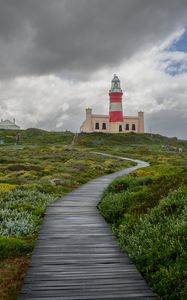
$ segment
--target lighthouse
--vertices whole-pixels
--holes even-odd
[[[123,117],[122,98],[123,94],[122,90],[120,86],[120,81],[117,75],[114,75],[114,76],[111,82],[111,88],[109,91],[110,106],[109,107],[109,119],[110,131],[113,132],[119,132],[123,131],[122,124],[123,126]]]
[[[114,76],[111,82],[111,88],[109,91],[109,114],[106,115],[102,114],[96,114],[92,113],[92,109],[87,107],[86,112],[86,119],[82,124],[80,130],[82,132],[87,132],[91,133],[91,132],[114,133],[126,133],[130,132],[143,133],[144,131],[144,113],[140,110],[137,115],[131,116],[123,115],[122,98],[123,92],[120,86],[120,81],[117,75]]]

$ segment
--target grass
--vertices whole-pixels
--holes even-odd
[[[28,237],[24,239],[24,238],[13,237],[5,236],[1,236],[0,239],[0,256],[1,260],[3,259],[7,259],[16,258],[22,256],[23,256],[32,252],[34,245],[34,241],[33,239]]]
[[[106,220],[111,224],[113,231],[117,237],[122,249],[127,252],[150,286],[159,299],[165,300],[186,299],[187,293],[187,258],[186,252],[187,246],[186,240],[187,232],[187,168],[168,165],[169,166],[159,165],[136,171],[130,175],[121,177],[113,181],[105,191],[101,202],[99,208]]]
[[[18,298],[19,292],[21,288],[22,282],[27,269],[30,258],[30,256],[24,256],[20,257],[12,258],[1,260],[0,263],[0,292],[1,290],[0,299],[2,300],[7,300],[5,299],[13,300]]]
[[[59,196],[70,191],[75,188],[93,178],[113,171],[119,169],[121,164],[125,166],[126,164],[122,163],[117,160],[100,157],[95,154],[80,150],[66,151],[63,145],[36,145],[35,146],[27,145],[25,147],[19,148],[19,146],[5,146],[0,148],[0,191],[6,188],[12,188],[12,186],[20,187],[26,189],[37,189],[45,193],[49,193],[55,196]]]
[[[72,151],[68,151],[73,137],[72,132],[48,132],[36,129],[20,130],[20,140],[19,145],[15,145],[16,132],[0,130],[0,137],[5,143],[0,146],[0,217],[1,221],[0,230],[1,286],[0,298],[5,300],[16,299],[37,235],[47,205],[59,197],[93,178],[116,171],[124,167],[128,167],[131,163],[111,158],[99,156],[92,152],[99,151],[121,156],[141,159],[151,163],[150,167],[136,171],[131,175],[116,179],[104,193],[103,200],[99,206],[103,215],[111,225],[123,249],[127,251],[154,291],[160,299],[185,299],[186,287],[184,281],[185,275],[185,251],[184,242],[186,210],[184,206],[187,180],[187,142],[152,134],[104,134],[100,133],[86,134],[80,134],[76,146]],[[180,201],[182,194],[184,199]]]
[[[99,156],[90,151],[78,148],[68,152],[67,145],[71,143],[73,136],[71,132],[61,133],[51,133],[35,129],[31,129],[20,132],[20,145],[14,145],[16,132],[10,131],[0,131],[1,138],[6,142],[0,146],[0,250],[2,284],[0,292],[0,298],[5,299],[16,299],[25,268],[33,249],[34,245],[45,211],[46,206],[53,202],[59,197],[93,178],[106,174],[111,173],[122,168],[131,165],[131,163],[111,158]],[[12,265],[7,275],[7,262],[11,262]],[[7,288],[7,282],[10,275],[12,279]],[[21,271],[16,270],[20,265]]]
[[[187,292],[187,287],[186,278],[187,274],[186,247],[187,225],[186,221],[187,209],[187,185],[181,186],[176,190],[168,193],[167,197],[161,199],[157,206],[150,210],[142,216],[138,216],[135,223],[130,225],[134,228],[129,228],[130,219],[128,215],[128,221],[118,227],[117,232],[120,243],[128,252],[136,265],[140,270],[154,291],[156,292],[160,299],[185,299]]]

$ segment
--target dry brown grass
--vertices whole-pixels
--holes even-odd
[[[30,257],[26,256],[24,257],[11,259],[7,259],[0,261],[0,299],[3,300],[16,300],[19,294],[24,276],[27,269],[30,258]]]

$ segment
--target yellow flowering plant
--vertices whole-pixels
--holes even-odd
[[[16,186],[12,184],[2,183],[0,183],[0,191],[9,191],[13,190]]]

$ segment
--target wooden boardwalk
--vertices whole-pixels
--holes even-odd
[[[148,164],[137,160],[138,165],[112,174],[101,177],[91,181],[61,198],[47,209],[46,213],[24,282],[19,300],[33,299],[34,300],[58,300],[111,299],[134,299],[139,300],[144,299],[155,299],[151,291],[142,277],[126,254],[122,253],[110,228],[100,214],[96,207],[101,198],[103,190],[116,177],[130,172],[138,168],[147,166]]]

